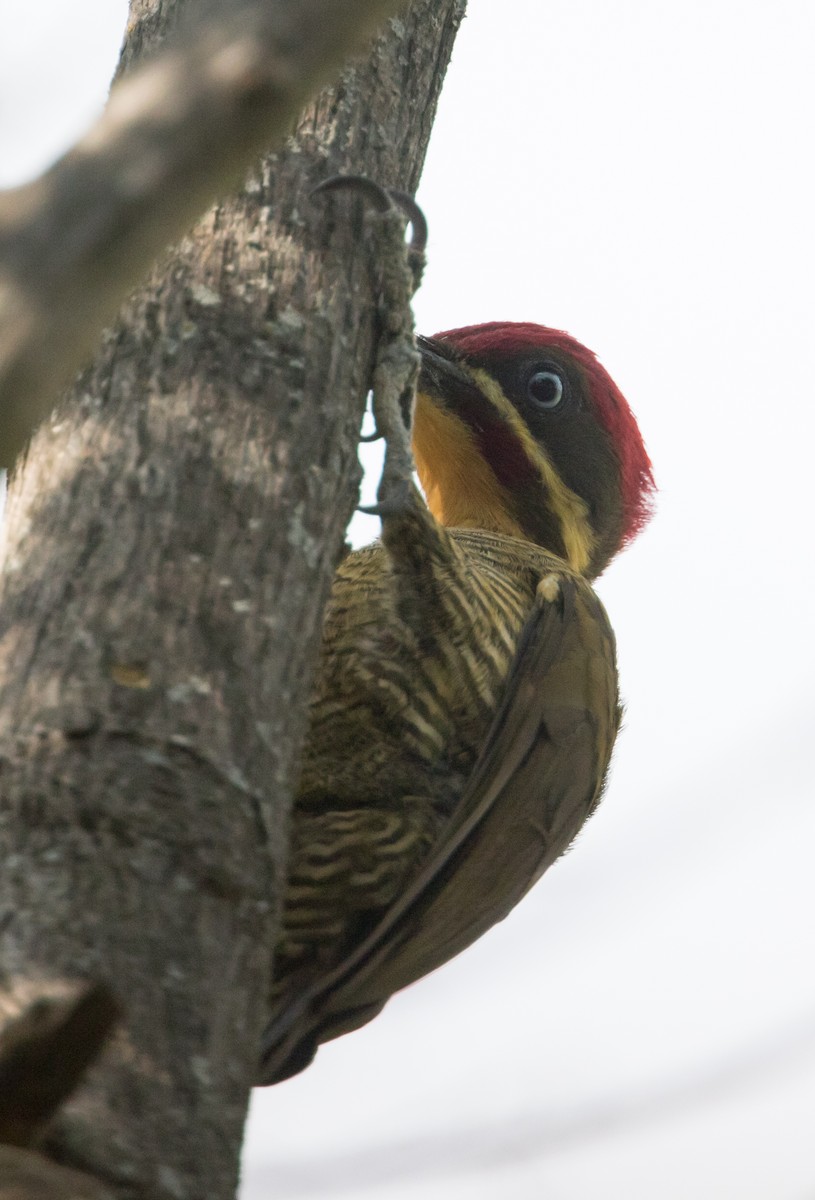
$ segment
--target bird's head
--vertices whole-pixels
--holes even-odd
[[[430,339],[418,338],[422,362],[413,433],[415,461],[431,512],[445,525],[481,528],[525,538],[565,558],[574,569],[593,579],[649,519],[654,485],[651,464],[635,419],[624,397],[592,353],[565,332],[527,323],[491,323],[443,332]]]

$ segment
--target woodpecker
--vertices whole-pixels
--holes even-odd
[[[651,465],[629,405],[595,356],[567,333],[535,324],[499,322],[451,330],[416,341],[421,360],[412,430],[413,456],[426,501],[410,480],[411,461],[398,403],[374,399],[374,414],[388,447],[380,494],[382,541],[346,556],[337,573],[326,614],[319,667],[292,826],[290,873],[259,1083],[277,1083],[308,1066],[319,1044],[372,1020],[392,994],[455,955],[503,917],[570,843],[599,801],[620,719],[614,635],[591,582],[648,521],[654,484]]]

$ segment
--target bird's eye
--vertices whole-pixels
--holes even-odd
[[[559,407],[564,397],[564,384],[562,378],[557,372],[547,369],[538,369],[530,376],[527,386],[528,397],[538,409],[553,410]]]

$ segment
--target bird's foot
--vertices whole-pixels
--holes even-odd
[[[427,234],[427,227],[424,215],[411,197],[402,192],[385,189],[363,176],[336,176],[323,182],[314,191],[320,193],[341,188],[356,190],[373,203],[376,234],[373,253],[381,272],[379,287],[379,340],[372,380],[373,410],[375,433],[364,440],[384,439],[386,443],[385,463],[377,494],[377,504],[359,510],[385,519],[406,513],[414,495],[411,433],[414,401],[420,361],[414,338],[411,299],[421,279]],[[411,242],[405,243],[405,218],[413,228]]]

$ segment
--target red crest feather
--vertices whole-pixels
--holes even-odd
[[[619,460],[624,523],[623,546],[631,541],[652,516],[652,497],[655,487],[652,465],[635,418],[626,400],[593,352],[566,332],[531,323],[493,322],[445,331],[434,335],[437,340],[449,343],[466,359],[486,354],[510,357],[532,351],[552,348],[562,352],[578,364],[588,384],[588,391],[598,420],[610,436]]]

